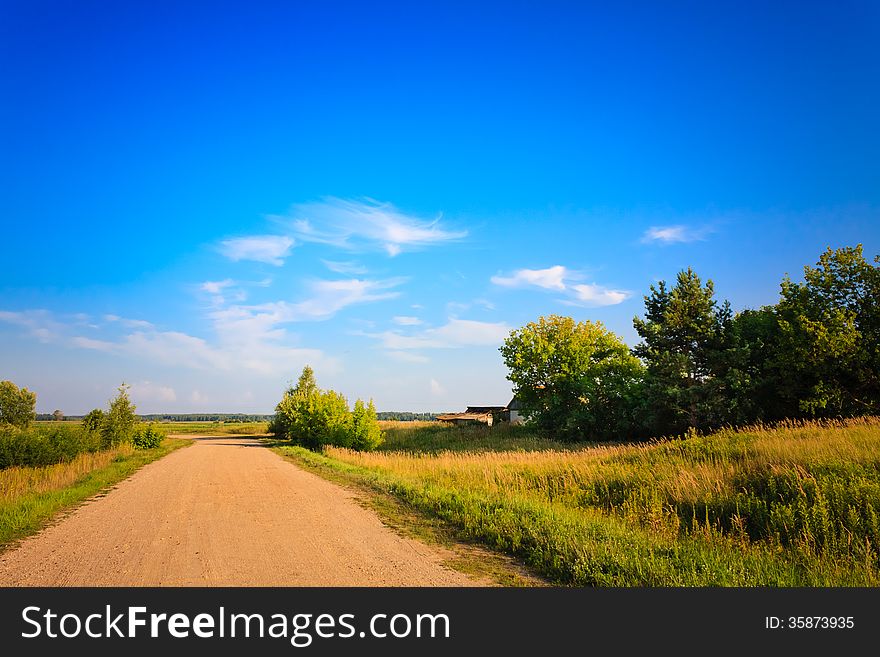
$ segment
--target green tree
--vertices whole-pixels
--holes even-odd
[[[0,424],[6,423],[24,429],[28,427],[35,417],[36,394],[25,388],[20,388],[9,380],[0,382]]]
[[[288,387],[276,408],[276,414],[271,425],[272,430],[278,438],[287,440],[310,449],[319,450],[328,445],[347,447],[360,450],[373,449],[382,441],[372,401],[366,408],[359,399],[355,407],[355,413],[351,412],[344,396],[332,390],[321,390],[316,383],[313,370],[306,365],[295,387]]]
[[[81,425],[90,431],[99,431],[103,425],[105,415],[102,409],[95,408],[83,417]]]
[[[291,433],[293,429],[293,423],[300,421],[301,415],[309,413],[309,408],[315,405],[314,398],[319,392],[313,369],[307,364],[303,369],[296,385],[289,385],[284,394],[281,401],[276,407],[276,413],[269,425],[269,431],[280,439],[291,439]]]
[[[366,406],[362,400],[358,399],[355,403],[352,413],[352,435],[351,448],[362,451],[371,451],[378,447],[383,441],[383,435],[378,423],[376,410],[372,399]]]
[[[600,322],[576,322],[570,318],[551,314],[510,333],[499,350],[509,371],[508,378],[513,384],[515,394],[528,413],[528,422],[547,435],[561,439],[623,439],[632,437],[638,430],[635,416],[643,368],[624,343]]]
[[[105,447],[111,447],[126,443],[131,443],[137,422],[137,417],[135,413],[136,408],[128,396],[129,386],[123,383],[118,389],[117,396],[110,402],[109,409],[104,418],[102,429],[103,443]]]
[[[787,373],[782,386],[783,396],[807,416],[857,415],[880,412],[880,267],[865,261],[862,245],[834,250],[829,248],[822,254],[816,266],[804,268],[804,282],[796,283],[785,277],[776,311],[781,332],[778,368]],[[874,262],[880,264],[880,257],[875,257]]]
[[[727,424],[741,425],[757,421],[773,421],[799,415],[796,404],[793,408],[781,394],[787,374],[779,367],[779,359],[781,334],[775,305],[755,310],[748,309],[736,314],[727,331],[725,350],[719,353],[715,366],[718,383],[713,392],[717,395],[716,406],[725,405],[720,421]]]
[[[695,271],[689,268],[678,274],[675,286],[668,290],[664,281],[650,288],[651,294],[645,297],[646,310],[644,319],[634,318],[634,327],[643,341],[632,350],[647,366],[646,394],[655,433],[680,433],[690,427],[704,429],[717,424],[724,411],[718,407],[720,381],[714,379],[714,368],[719,365],[719,354],[728,347],[726,334],[732,320],[729,303],[725,302],[719,307],[714,298],[714,285],[710,279],[704,286]]]

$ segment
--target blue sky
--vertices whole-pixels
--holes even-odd
[[[824,249],[862,242],[871,256],[880,252],[880,53],[880,7],[875,3],[382,3],[10,2],[0,3],[0,205],[4,219],[0,287],[0,375],[38,392],[38,410],[80,413],[104,404],[121,381],[129,382],[140,412],[271,412],[286,383],[311,362],[322,385],[355,397],[374,398],[380,410],[457,410],[468,404],[506,403],[511,392],[497,347],[509,330],[551,312],[601,321],[634,345],[632,324],[650,284],[691,265],[738,309],[774,302],[784,273],[797,277]]]

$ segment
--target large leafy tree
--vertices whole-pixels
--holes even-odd
[[[647,365],[646,400],[649,405],[649,414],[655,433],[679,433],[688,428],[706,428],[718,422],[725,410],[717,406],[719,381],[715,376],[719,363],[718,354],[726,348],[726,333],[732,319],[729,303],[718,304],[714,298],[714,286],[711,280],[703,284],[695,272],[689,268],[678,274],[675,285],[669,289],[664,281],[650,288],[650,294],[645,297],[645,318],[634,318],[634,327],[643,341],[632,350]]]
[[[28,427],[35,417],[36,394],[26,388],[20,388],[9,380],[0,382],[0,424],[6,423],[23,429]]]
[[[792,282],[787,276],[783,282],[777,311],[780,333],[780,350],[777,356],[779,370],[787,374],[782,383],[782,394],[806,416],[852,415],[880,412],[880,267],[865,261],[862,245],[824,251],[815,267],[805,266],[803,283]],[[880,257],[875,257],[874,262],[880,264]]]
[[[512,331],[500,349],[509,373],[507,378],[513,383],[514,393],[524,408],[530,423],[545,434],[561,439],[624,439],[633,437],[638,391],[644,369],[624,343],[600,322],[577,322],[569,317],[551,315],[530,323],[520,329]]]

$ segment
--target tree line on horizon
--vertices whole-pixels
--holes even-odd
[[[778,303],[733,314],[729,301],[717,301],[712,280],[703,282],[691,268],[680,272],[671,287],[664,280],[650,287],[643,316],[632,320],[641,341],[632,349],[601,323],[550,315],[511,332],[500,349],[517,397],[529,414],[529,423],[547,436],[565,440],[631,440],[709,431],[722,427],[794,419],[837,418],[880,414],[880,255],[871,263],[864,258],[862,245],[825,250],[815,266],[805,266],[803,283],[783,278]]]

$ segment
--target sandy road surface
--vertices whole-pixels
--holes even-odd
[[[177,451],[142,468],[103,497],[94,498],[65,518],[0,555],[0,585],[97,586],[433,586],[476,585],[476,581],[441,565],[446,555],[440,549],[401,537],[383,525],[374,513],[361,507],[350,492],[288,463],[252,438],[226,437],[194,437],[195,445]]]

